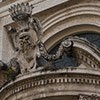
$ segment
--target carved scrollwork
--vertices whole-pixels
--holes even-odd
[[[71,40],[67,39],[63,41],[62,42],[62,46],[63,44],[64,51],[67,55],[68,56],[70,57],[72,53],[73,43]]]
[[[65,39],[67,40],[62,41],[59,47],[57,52],[55,53],[57,54],[49,54],[46,49],[43,43],[40,43],[39,46],[40,51],[42,58],[43,56],[45,60],[46,59],[48,61],[56,60],[61,58],[62,57],[64,52],[68,54],[71,53],[73,42],[69,40]]]

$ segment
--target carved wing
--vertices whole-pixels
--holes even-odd
[[[43,30],[40,20],[38,18],[34,17],[35,18],[30,18],[29,22],[29,26],[34,30],[36,31],[38,39],[41,41],[41,40],[43,36]]]

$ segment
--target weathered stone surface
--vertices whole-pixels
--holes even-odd
[[[22,64],[23,68],[29,68],[28,70],[30,69],[34,62],[35,61],[31,59],[36,52],[38,52],[39,48],[33,49],[35,43],[31,41],[31,37],[27,43],[30,44],[29,42],[34,43],[30,46],[32,47],[26,45],[24,49],[21,52],[21,46],[19,43],[23,42],[22,44],[26,43],[28,41],[24,41],[20,39],[24,37],[24,40],[28,38],[29,38],[29,36],[37,32],[38,29],[36,20],[33,20],[38,17],[42,25],[38,24],[38,25],[42,26],[43,30],[41,35],[44,35],[40,37],[39,37],[44,45],[49,55],[49,51],[59,43],[66,37],[70,35],[76,35],[77,33],[81,34],[82,33],[91,32],[95,33],[100,34],[100,1],[98,0],[63,0],[53,0],[55,1],[47,0],[18,0],[14,2],[9,0],[0,4],[0,55],[0,59],[4,61],[5,62],[7,62],[16,55],[18,62],[21,61],[20,64]],[[51,70],[52,66],[47,67],[45,66],[41,66],[43,67],[38,66],[37,70],[32,71],[18,75],[15,80],[10,82],[5,85],[5,80],[7,76],[4,71],[0,72],[0,86],[4,85],[0,90],[0,100],[31,100],[35,99],[42,100],[62,100],[60,99],[67,100],[100,100],[100,49],[97,49],[97,47],[93,45],[85,39],[81,39],[77,37],[70,37],[70,41],[73,41],[73,45],[75,52],[77,58],[78,66],[73,68],[64,68],[55,70],[55,69]],[[23,36],[24,32],[20,31],[23,30],[23,29],[22,21],[19,23],[20,27],[22,25],[20,29],[18,28],[18,23],[12,21],[12,20],[9,15],[8,9],[11,5],[16,4],[22,2],[30,2],[28,3],[34,5],[34,8],[32,14],[33,17],[30,19],[30,23],[29,25],[24,23],[24,24],[32,29],[25,32],[25,37]],[[13,45],[11,40],[15,40],[15,33],[17,32],[19,31],[19,37],[20,37],[19,41],[15,41]],[[35,34],[32,37],[36,39],[38,45],[39,42]],[[13,32],[9,31],[9,26],[12,27]],[[16,66],[16,63],[12,63],[10,64]],[[13,49],[19,46],[20,48]],[[18,49],[20,49],[20,53],[19,54]],[[15,72],[16,71],[16,67],[14,67]],[[12,33],[15,31],[14,35]],[[30,59],[32,61],[29,63]],[[52,62],[48,63],[47,64],[47,65],[51,63]],[[34,27],[32,26],[37,25]],[[58,56],[58,54],[55,55]],[[28,51],[30,52],[25,52]]]

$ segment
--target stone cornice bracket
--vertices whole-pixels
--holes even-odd
[[[19,4],[12,6],[9,8],[10,16],[11,16],[13,21],[18,21],[27,19],[29,19],[27,18],[32,16],[32,9],[34,8],[33,5],[29,5],[29,3],[22,3],[20,4]]]

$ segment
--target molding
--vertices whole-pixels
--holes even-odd
[[[100,21],[99,17],[100,15],[100,11],[98,10],[100,6],[99,4],[95,3],[83,3],[85,4],[80,4],[69,7],[59,11],[53,14],[42,21],[44,34],[43,42],[45,42],[51,38],[51,37],[60,32],[66,29],[68,29],[75,26],[82,26],[82,25],[84,26],[85,25],[97,27],[100,27],[99,21]],[[93,31],[92,29],[91,27],[91,31]],[[82,30],[85,31],[85,30],[86,29]],[[68,35],[68,33],[65,34]]]
[[[74,42],[74,45],[73,46],[77,48],[79,48],[92,55],[92,57],[94,57],[99,63],[100,61],[100,50],[94,45],[87,40],[83,39],[85,38],[83,38],[73,37],[69,39]]]
[[[75,16],[80,15],[87,15],[88,14],[100,16],[100,11],[98,10],[100,6],[98,3],[84,3],[82,4],[74,5],[67,8],[61,10],[57,12],[46,18],[42,21],[44,29],[44,32],[49,28],[55,24],[61,21]]]
[[[54,0],[52,3],[50,0],[22,0],[20,1],[20,0],[17,0],[17,1],[10,4],[0,8],[0,18],[2,18],[2,17],[7,16],[9,15],[8,9],[10,8],[10,6],[11,6],[18,3],[21,3],[21,2],[29,2],[30,4],[33,4],[34,7],[34,9],[33,9],[33,16],[35,14],[50,8],[68,1],[68,0],[63,0],[61,1],[61,0]],[[46,5],[45,4],[46,4]],[[45,5],[45,6],[44,6]]]
[[[100,65],[99,67],[100,63],[97,59],[87,52],[78,48],[79,49],[74,50],[76,51],[78,55],[77,54],[78,59],[78,63],[81,64],[82,62],[85,66],[86,64],[86,68],[87,67],[95,69],[100,69]]]
[[[45,97],[48,97],[50,93],[50,96],[57,96],[60,94],[57,92],[60,92],[62,96],[63,95],[68,93],[72,96],[74,91],[75,95],[81,94],[85,92],[86,93],[88,94],[93,93],[91,94],[96,93],[100,96],[100,92],[99,89],[100,81],[99,76],[100,74],[98,69],[98,71],[87,69],[71,68],[67,68],[69,69],[65,69],[56,71],[39,72],[26,75],[19,77],[19,79],[18,79],[13,82],[12,82],[2,89],[0,94],[1,100],[7,99],[8,98],[10,99],[13,98],[16,94],[18,97],[19,100],[20,98],[19,94],[23,93],[22,97],[21,98],[24,96],[24,99],[25,98],[29,97],[29,96],[35,99],[42,98],[44,97],[41,95],[45,94]],[[25,97],[24,92],[25,94],[25,90],[27,94],[28,93]],[[77,88],[80,86],[85,88]],[[63,84],[64,86],[66,88],[63,88]],[[77,86],[79,86],[78,87],[74,87]],[[72,92],[72,93],[69,92],[73,91]],[[61,93],[65,92],[64,93],[64,94]],[[71,86],[72,88],[69,87]],[[95,87],[95,91],[94,89]]]

